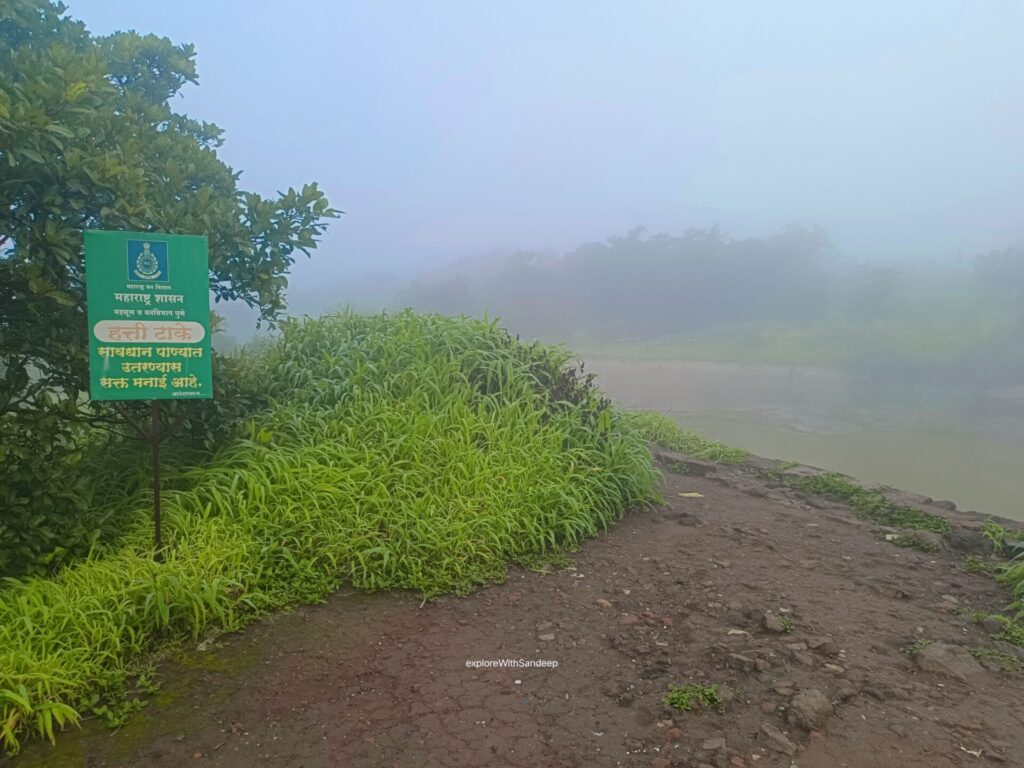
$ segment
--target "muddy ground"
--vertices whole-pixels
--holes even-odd
[[[547,573],[513,570],[507,583],[421,605],[417,595],[340,592],[321,605],[298,609],[187,652],[161,666],[162,690],[144,711],[116,732],[92,722],[60,739],[56,748],[31,744],[14,766],[187,766],[325,768],[329,766],[735,766],[901,766],[1024,765],[1024,676],[975,660],[965,649],[998,647],[969,611],[1003,609],[1009,597],[990,577],[965,571],[963,555],[984,545],[976,519],[907,497],[954,520],[958,549],[932,554],[896,547],[842,505],[804,496],[760,474],[765,464],[728,468],[669,460],[659,462],[665,473],[664,505],[634,512],[570,557],[571,565]],[[670,685],[720,684],[725,708],[676,713],[660,703]],[[466,661],[495,659],[557,660],[557,668],[470,668]]]

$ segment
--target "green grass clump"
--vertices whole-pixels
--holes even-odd
[[[696,431],[681,428],[677,423],[660,413],[648,411],[622,413],[622,419],[625,424],[635,430],[648,442],[704,460],[725,464],[735,464],[744,462],[748,457],[748,452],[742,449],[734,448],[706,438]]]
[[[711,709],[721,711],[724,707],[724,703],[719,692],[719,684],[689,684],[682,686],[670,686],[669,692],[662,700],[662,705],[681,711],[691,711],[696,708]]]
[[[1001,555],[1005,552],[1008,535],[1008,531],[1001,525],[992,520],[987,520],[982,523],[982,530],[984,534],[992,543],[993,551],[997,554]]]
[[[1004,641],[1020,647],[1024,647],[1024,624],[1020,620],[1020,613],[1016,616],[1008,616],[1000,614],[991,614],[981,611],[972,611],[970,615],[971,619],[974,623],[980,623],[987,619],[994,619],[1001,625],[1000,630],[992,635],[993,639]]]
[[[819,475],[786,479],[787,483],[805,492],[830,497],[845,502],[861,517],[885,526],[946,533],[950,530],[950,524],[945,518],[910,507],[895,504],[886,498],[881,490],[864,488],[851,482],[840,474],[827,473]]]
[[[920,639],[902,648],[903,652],[912,657],[914,657],[921,653],[924,649],[933,644],[935,641],[927,639]]]
[[[981,558],[977,556],[972,555],[965,558],[963,562],[964,570],[970,573],[982,574],[992,576],[997,576],[1006,566],[1006,564]]]
[[[987,660],[994,662],[1007,671],[1018,673],[1024,671],[1024,667],[1016,657],[1009,653],[990,648],[978,647],[968,649],[972,656],[980,661]]]
[[[652,499],[657,478],[644,443],[633,429],[624,429],[588,378],[576,375],[561,349],[521,344],[493,323],[404,313],[394,316],[343,315],[285,324],[278,340],[247,352],[239,364],[272,405],[252,415],[243,433],[199,466],[168,467],[175,480],[163,496],[166,561],[153,562],[148,505],[139,499],[135,526],[52,576],[9,580],[0,591],[0,742],[12,753],[29,731],[50,739],[61,726],[116,700],[156,647],[213,631],[238,629],[255,617],[285,605],[319,600],[344,582],[366,590],[413,589],[427,597],[505,578],[507,561],[550,557],[607,527],[632,504]]]
[[[1004,624],[1003,637],[999,638],[1024,647],[1024,617],[1024,559],[1018,558],[1008,564],[1001,564],[991,573],[997,581],[1007,585],[1011,590],[1015,600],[1009,605],[1009,609],[1016,611],[1013,617],[997,616]]]

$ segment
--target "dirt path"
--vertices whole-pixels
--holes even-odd
[[[666,468],[665,506],[637,512],[570,557],[573,566],[550,573],[513,571],[507,583],[421,606],[415,595],[339,593],[325,603],[266,621],[162,668],[163,693],[118,733],[88,723],[82,734],[67,733],[54,750],[34,744],[13,765],[174,767],[481,766],[895,766],[1024,765],[1024,676],[984,668],[941,644],[993,648],[988,635],[965,615],[966,609],[999,610],[1008,599],[990,578],[965,572],[958,553],[925,554],[892,546],[842,506],[802,497],[746,469],[714,469],[706,476],[673,473]],[[726,699],[725,711],[672,712],[659,703],[670,684],[720,683]],[[468,669],[467,659],[555,659],[556,669]],[[939,641],[927,655],[936,671],[926,671],[903,649],[918,640]],[[775,632],[763,625],[765,611],[782,620],[792,631]]]

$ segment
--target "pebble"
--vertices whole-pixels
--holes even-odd
[[[788,755],[794,755],[797,751],[797,746],[780,730],[769,723],[763,723],[761,727],[761,732],[766,738],[770,747],[776,751]]]
[[[631,614],[623,614],[619,619],[619,624],[623,626],[633,626],[640,623],[640,619],[636,616]]]
[[[761,624],[762,628],[769,632],[780,634],[787,632],[787,628],[780,618],[770,611],[764,613],[761,618]]]
[[[836,699],[843,702],[849,700],[857,694],[857,689],[852,686],[847,685],[840,688],[836,694]]]
[[[818,689],[806,689],[796,694],[791,701],[787,716],[790,723],[804,728],[809,731],[820,728],[834,713],[833,705],[826,695]]]
[[[604,598],[599,598],[595,600],[595,604],[599,607],[604,609],[608,609],[612,608],[612,603],[608,600]]]
[[[827,656],[833,656],[838,654],[839,650],[832,638],[828,637],[814,637],[807,640],[807,647],[812,650]]]
[[[753,671],[755,668],[755,660],[741,654],[730,654],[728,657],[728,662],[729,666],[740,671]]]
[[[555,635],[551,633],[546,634],[542,634],[538,636],[538,639],[542,641],[551,641],[555,639]]]
[[[727,747],[727,743],[725,737],[715,737],[717,738],[708,739],[703,741],[701,747],[702,750],[711,751],[725,751]]]
[[[811,654],[804,651],[794,651],[792,655],[794,660],[800,664],[809,667],[815,665],[815,658]]]

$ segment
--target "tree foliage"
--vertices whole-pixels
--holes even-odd
[[[215,300],[239,300],[258,310],[261,321],[273,323],[284,308],[288,273],[298,253],[310,254],[330,218],[338,215],[314,182],[269,199],[238,188],[239,174],[217,157],[223,138],[219,127],[174,111],[169,102],[187,83],[197,83],[194,48],[156,36],[125,32],[101,37],[91,35],[82,23],[65,15],[66,7],[41,0],[0,0],[0,425],[0,460],[7,474],[0,486],[0,504],[9,520],[36,505],[50,506],[38,489],[55,463],[73,456],[81,422],[102,423],[105,413],[85,401],[88,367],[82,231],[91,228],[207,235],[210,249],[210,287]]]
[[[726,323],[804,320],[820,315],[829,298],[825,265],[833,249],[828,237],[818,229],[790,228],[767,238],[734,239],[715,228],[689,230],[679,237],[667,234],[648,235],[641,227],[599,243],[586,243],[561,259],[545,258],[537,254],[519,253],[505,259],[500,269],[476,276],[461,274],[415,284],[399,296],[399,303],[436,311],[478,313],[486,310],[507,320],[511,327],[528,334],[570,336],[581,331],[592,337],[653,336],[692,331]]]

